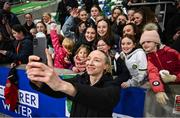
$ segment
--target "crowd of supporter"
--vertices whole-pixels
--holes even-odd
[[[64,69],[70,69],[76,73],[85,72],[87,57],[90,52],[97,49],[105,52],[110,57],[112,68],[112,74],[119,80],[119,84],[122,88],[135,87],[140,87],[149,80],[151,86],[157,97],[157,101],[162,104],[166,104],[167,97],[164,88],[166,84],[171,82],[180,83],[180,38],[180,1],[178,1],[174,7],[176,8],[176,13],[167,21],[164,32],[162,31],[154,11],[152,11],[150,7],[128,7],[127,14],[123,12],[122,8],[117,6],[113,8],[110,16],[101,16],[101,9],[96,0],[96,3],[91,3],[91,8],[89,8],[89,4],[85,2],[85,7],[78,7],[78,3],[66,3],[67,0],[62,0],[59,4],[58,10],[61,29],[58,29],[58,25],[51,15],[48,11],[44,12],[41,17],[42,19],[35,23],[31,13],[24,14],[25,23],[21,24],[15,14],[11,12],[11,6],[9,2],[1,1],[0,6],[0,30],[0,64],[10,63],[23,64],[27,64],[29,56],[33,54],[33,40],[36,36],[36,32],[42,32],[46,35],[47,43],[47,47],[51,52],[51,56],[54,62],[54,67]],[[83,0],[87,2],[90,0]]]

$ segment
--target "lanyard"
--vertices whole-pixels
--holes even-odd
[[[19,41],[18,44],[16,48],[16,53],[18,54],[19,53],[20,43]],[[19,65],[20,63],[21,65],[21,61],[17,61]]]

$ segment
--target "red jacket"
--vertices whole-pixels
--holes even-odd
[[[158,50],[157,52],[149,53],[147,54],[148,64],[148,75],[149,81],[151,85],[154,92],[160,92],[164,91],[164,84],[161,80],[159,72],[161,70],[167,70],[171,73],[169,74],[176,75],[177,77],[176,82],[180,83],[180,54],[176,51],[167,46],[162,47],[164,48]]]

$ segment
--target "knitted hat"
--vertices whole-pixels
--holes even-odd
[[[144,43],[146,41],[150,41],[160,44],[161,43],[159,34],[158,33],[158,28],[156,24],[154,23],[149,23],[145,25],[143,29],[143,32],[140,39],[140,42],[141,46],[143,42]]]
[[[160,44],[161,43],[159,34],[158,33],[156,30],[153,30],[149,31],[147,30],[143,32],[140,39],[140,45],[141,45],[146,41],[150,41]]]

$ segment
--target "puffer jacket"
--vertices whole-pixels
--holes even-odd
[[[180,54],[178,52],[171,48],[167,46],[162,45],[158,51],[156,52],[149,53],[147,54],[148,64],[148,77],[151,85],[154,92],[161,92],[165,91],[164,88],[164,84],[161,79],[160,76],[159,71],[162,70],[167,70],[171,73],[169,74],[175,75],[177,76],[176,81],[178,84],[180,81]]]

